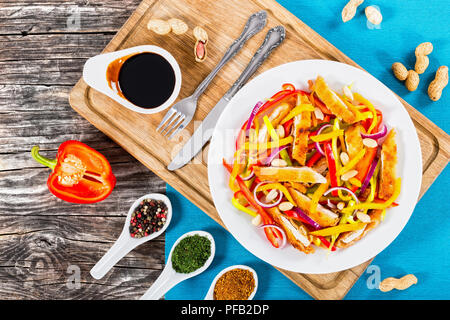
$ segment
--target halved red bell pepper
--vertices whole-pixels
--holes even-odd
[[[112,172],[110,164],[104,156],[95,150],[84,144],[78,141],[70,140],[61,144],[58,149],[57,159],[49,159],[39,154],[39,146],[34,146],[31,151],[32,157],[38,162],[52,169],[52,172],[48,179],[47,184],[50,192],[59,198],[65,201],[75,203],[93,203],[101,201],[110,195],[116,183],[116,179]]]

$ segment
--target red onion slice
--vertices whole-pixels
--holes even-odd
[[[274,148],[270,155],[259,162],[264,165],[270,165],[270,164],[279,153],[283,150],[288,148],[288,146],[286,144],[285,146]]]
[[[247,181],[251,179],[255,174],[254,175],[253,169],[250,174],[244,177],[241,175],[240,176],[242,180]]]
[[[299,208],[298,207],[294,207],[293,209],[299,216],[310,224],[315,230],[321,229],[321,226],[316,222],[312,219],[304,212]]]
[[[336,205],[331,202],[330,199],[327,199],[327,203],[328,207],[333,208],[331,209],[336,209],[337,208]]]
[[[373,161],[370,169],[361,187],[360,194],[362,194],[368,186],[369,183],[373,175],[378,164],[379,158],[375,158]]]
[[[324,152],[320,146],[319,142],[315,142],[315,146],[318,152],[323,156],[325,156],[325,154]],[[325,129],[332,126],[330,125],[332,124],[326,124],[322,126],[318,131],[316,135],[320,135],[323,131]]]
[[[341,190],[347,192],[349,194],[355,199],[356,203],[359,203],[359,200],[355,193],[353,192],[349,189],[345,187],[335,187],[328,189],[323,195],[325,196],[329,194],[329,193],[337,190]]]
[[[263,104],[263,102],[262,101],[258,101],[254,107],[248,120],[246,128],[246,132],[248,133],[249,129],[250,129],[254,119],[259,110]]]
[[[274,228],[278,230],[282,235],[283,236],[282,243],[279,247],[279,249],[283,248],[286,245],[287,241],[287,237],[285,231],[280,227],[276,225],[272,224],[267,224],[257,227],[262,229],[269,228]]]
[[[387,127],[384,123],[383,126],[381,130],[379,132],[371,134],[367,134],[361,133],[362,138],[370,138],[376,140],[377,140],[384,137],[387,133],[388,132]]]
[[[270,183],[272,182],[263,181],[256,185],[256,186],[254,189],[253,194],[256,202],[262,207],[267,208],[271,208],[277,206],[281,201],[283,196],[282,192],[281,192],[278,190],[279,195],[277,200],[273,203],[267,204],[269,203],[264,203],[259,200],[257,196],[257,191],[260,186],[264,184]]]

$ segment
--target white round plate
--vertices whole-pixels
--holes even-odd
[[[232,99],[218,120],[210,146],[208,160],[208,175],[211,194],[217,210],[226,227],[242,246],[259,258],[274,266],[290,271],[315,274],[336,272],[356,266],[374,257],[384,249],[398,236],[410,217],[417,201],[421,184],[422,164],[420,145],[415,128],[405,108],[390,90],[378,80],[366,72],[354,67],[341,63],[323,60],[304,60],[281,65],[263,73],[244,86]],[[266,238],[263,231],[252,225],[250,216],[235,209],[231,203],[232,193],[228,186],[228,174],[222,164],[223,157],[229,164],[233,160],[235,138],[241,126],[248,118],[257,101],[264,100],[280,90],[283,83],[292,83],[298,89],[308,90],[307,80],[315,80],[318,75],[322,76],[333,89],[341,92],[343,86],[353,83],[352,90],[361,94],[371,101],[375,106],[383,112],[384,122],[389,128],[395,128],[397,133],[398,156],[397,175],[402,178],[402,189],[399,197],[396,201],[400,206],[388,210],[384,221],[353,246],[329,253],[318,247],[313,254],[306,255],[289,245],[281,249],[274,248]]]

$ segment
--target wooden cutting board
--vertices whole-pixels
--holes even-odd
[[[144,115],[133,112],[119,105],[111,99],[87,86],[81,78],[70,94],[70,105],[95,126],[106,134],[220,224],[224,226],[216,211],[209,191],[206,161],[208,152],[204,152],[195,161],[174,172],[167,171],[166,166],[181,147],[193,133],[195,120],[200,122],[239,76],[261,43],[268,29],[281,23],[286,29],[286,39],[260,68],[256,75],[284,63],[305,59],[325,59],[343,62],[358,67],[358,65],[338,50],[301,21],[273,0],[255,0],[251,1],[227,0],[204,1],[200,0],[144,0],[125,24],[103,51],[110,52],[138,45],[151,44],[160,46],[171,52],[180,65],[183,81],[179,99],[189,96],[219,61],[232,41],[239,36],[246,21],[251,14],[263,9],[268,12],[268,23],[265,29],[252,38],[236,56],[220,72],[200,98],[194,121],[172,141],[167,140],[154,130],[166,112],[153,115]],[[450,137],[402,99],[399,98],[406,108],[414,122],[421,142],[423,161],[423,178],[420,196],[424,193],[447,164],[450,156]],[[280,271],[316,299],[342,299],[368,266],[369,261],[351,269],[335,273],[322,275],[302,274],[281,270]],[[168,19],[173,17],[180,18],[187,22],[190,28],[188,32],[182,35],[172,34],[161,36],[147,30],[146,25],[150,18]],[[208,57],[204,63],[196,63],[193,56],[194,37],[191,30],[198,25],[207,30],[209,36]]]

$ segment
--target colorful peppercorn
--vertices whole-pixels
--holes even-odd
[[[160,200],[148,199],[144,199],[136,208],[132,214],[130,222],[129,231],[131,236],[135,238],[141,238],[149,235],[160,230],[164,225],[166,221],[167,215],[167,207],[165,203]]]

